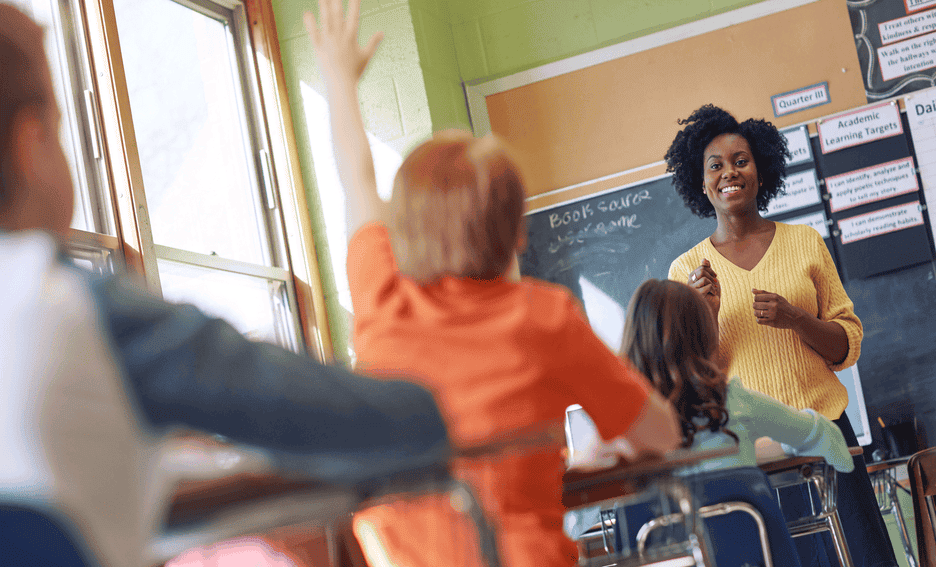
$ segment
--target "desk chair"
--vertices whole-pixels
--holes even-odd
[[[916,521],[917,547],[920,564],[928,566],[936,563],[936,510],[933,499],[936,494],[936,448],[928,448],[915,453],[908,462],[908,474],[911,486],[914,513]]]
[[[580,550],[579,565],[591,567],[648,567],[655,566],[678,567],[712,567],[716,565],[713,560],[709,541],[704,529],[700,514],[690,490],[683,481],[675,477],[657,479],[639,492],[627,497],[604,503],[597,532],[605,553],[594,553],[587,542],[596,538],[596,530],[590,530],[579,540]],[[646,546],[647,534],[659,528],[669,528],[656,533],[665,532],[667,537],[655,541],[653,545]],[[635,543],[633,530],[628,530],[628,525],[635,526],[648,519],[639,532]],[[637,510],[638,521],[628,523],[635,518],[625,511]]]
[[[771,486],[777,491],[777,501],[782,502],[780,491],[787,488],[805,485],[809,501],[809,514],[787,522],[790,534],[794,538],[825,531],[830,532],[841,567],[854,567],[837,508],[837,477],[835,469],[824,461],[823,457],[791,457],[780,461],[763,463],[759,466],[768,476]],[[850,447],[849,450],[853,457],[862,453],[861,447]]]
[[[910,542],[910,538],[899,500],[899,495],[901,491],[907,494],[912,493],[899,483],[896,471],[898,466],[904,465],[909,461],[909,457],[902,457],[895,459],[869,463],[867,468],[877,500],[882,515],[889,514],[893,516],[898,529],[899,536],[909,567],[919,567]]]
[[[88,550],[77,529],[68,519],[54,510],[32,504],[16,503],[0,503],[0,564],[9,567],[30,567],[41,566],[72,567],[94,567],[100,564],[96,557]]]
[[[799,567],[799,560],[784,518],[774,497],[765,473],[756,467],[743,467],[695,474],[682,478],[695,500],[697,515],[701,522],[714,563],[720,567],[739,566],[745,564],[772,566]],[[648,542],[654,532],[671,530],[687,520],[682,512],[654,516],[644,507],[631,509],[619,508],[616,515],[616,542],[620,549],[635,545],[639,556],[649,557]],[[738,545],[743,541],[750,541],[751,545]]]

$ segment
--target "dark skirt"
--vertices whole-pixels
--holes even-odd
[[[897,567],[895,554],[875,497],[863,456],[854,457],[855,470],[848,474],[838,473],[838,511],[853,562],[856,567]],[[829,531],[793,539],[803,567],[838,567],[839,563]],[[781,491],[780,498],[782,509],[788,520],[794,519],[808,512],[808,497],[806,484]],[[858,446],[858,441],[847,417],[844,413],[840,418],[834,421],[840,428],[849,447]]]

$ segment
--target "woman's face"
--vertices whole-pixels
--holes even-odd
[[[743,136],[736,134],[721,134],[713,139],[703,151],[703,177],[704,191],[718,214],[726,212],[747,212],[751,209],[756,210],[756,199],[760,184],[758,173],[749,144]]]

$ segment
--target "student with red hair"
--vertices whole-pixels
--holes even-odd
[[[510,438],[515,431],[560,426],[566,406],[579,403],[589,412],[604,439],[624,435],[637,450],[662,453],[678,446],[680,435],[673,410],[635,369],[613,354],[592,331],[578,305],[566,289],[539,281],[509,277],[516,272],[516,252],[524,244],[524,188],[520,169],[498,137],[475,138],[466,132],[444,130],[409,153],[397,174],[390,203],[386,205],[377,194],[373,162],[359,108],[357,84],[381,37],[376,36],[362,49],[357,42],[358,0],[350,0],[346,19],[340,0],[320,0],[319,19],[308,12],[306,22],[326,84],[339,174],[348,196],[349,228],[348,274],[354,309],[354,340],[360,370],[374,374],[405,372],[436,395],[455,447],[462,451]],[[563,534],[560,498],[564,462],[559,443],[495,457],[457,460],[453,474],[473,489],[497,537],[502,563],[514,567],[572,566],[577,562],[576,546]],[[376,505],[356,515],[354,529],[371,565],[475,565],[480,562],[476,535],[456,516],[445,498],[425,498]]]

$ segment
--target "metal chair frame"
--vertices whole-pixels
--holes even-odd
[[[794,471],[785,471],[768,475],[772,487],[777,491],[778,501],[782,503],[779,496],[780,489],[807,483],[815,489],[820,501],[818,508],[813,498],[813,491],[809,490],[810,505],[813,515],[788,522],[789,533],[794,538],[825,531],[830,531],[838,559],[842,567],[854,567],[837,509],[837,478],[835,469],[823,461],[818,461],[802,465]]]
[[[667,503],[671,500],[676,503],[680,511],[670,514],[664,514],[665,518],[678,518],[678,523],[684,524],[687,534],[684,540],[653,547],[648,550],[645,545],[639,544],[635,554],[629,547],[617,551],[612,544],[616,527],[616,521],[613,516],[606,517],[606,512],[611,512],[619,506],[625,506],[635,500],[636,496],[605,502],[601,515],[600,531],[604,549],[607,555],[591,558],[580,553],[579,565],[586,567],[649,567],[653,566],[680,567],[713,567],[714,563],[707,547],[703,524],[699,521],[700,513],[695,507],[691,493],[679,478],[673,477],[659,480],[647,491],[641,493],[645,500],[648,491],[653,490],[658,492],[662,502]]]
[[[917,549],[920,565],[931,565],[936,559],[936,510],[933,499],[936,494],[936,485],[934,481],[936,477],[936,448],[928,448],[917,452],[908,460],[907,468],[911,486],[916,527]]]
[[[747,502],[735,501],[731,501],[700,507],[697,511],[698,516],[704,519],[739,512],[748,514],[756,522],[765,567],[774,567],[766,526],[763,517],[757,508]],[[636,536],[639,555],[644,555],[647,537],[651,531],[658,528],[684,522],[686,517],[680,513],[655,518],[646,523],[641,527]]]
[[[918,567],[918,563],[913,551],[899,498],[899,490],[912,495],[908,489],[900,485],[896,477],[896,467],[891,467],[878,470],[872,472],[872,467],[882,463],[872,463],[868,465],[869,473],[880,510],[882,514],[891,514],[894,518],[897,525],[901,542],[909,567]]]

